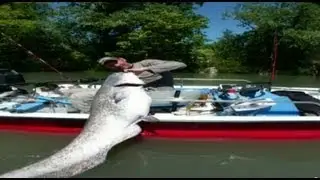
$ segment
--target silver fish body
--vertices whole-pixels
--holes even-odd
[[[141,132],[141,128],[136,124],[141,120],[148,115],[151,103],[151,99],[142,87],[143,83],[137,76],[132,73],[120,73],[111,74],[105,81],[94,97],[90,110],[90,116],[82,131],[69,145],[47,158],[31,165],[1,175],[0,178],[53,178],[70,177],[79,174],[99,165],[105,161],[109,150],[114,146],[124,141],[137,135]]]

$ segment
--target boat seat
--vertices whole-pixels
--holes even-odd
[[[159,88],[159,90],[153,90],[147,91],[147,93],[152,99],[151,109],[158,108],[165,109],[171,111],[172,108],[184,106],[188,103],[184,102],[180,102],[176,103],[176,104],[169,101],[169,100],[174,98],[176,96],[175,95],[181,98],[188,99],[197,99],[201,96],[200,95],[204,93],[204,89],[182,89],[179,95],[178,91],[181,89],[174,90],[176,89],[170,88]],[[89,112],[90,106],[94,96],[97,91],[97,89],[75,89],[68,92],[64,92],[65,95],[68,96],[69,101],[67,102],[70,102],[74,108],[81,110],[81,112]],[[164,99],[168,99],[168,101],[163,101]]]
[[[315,98],[308,94],[307,94],[304,92],[291,91],[285,90],[287,91],[272,91],[272,93],[277,95],[280,96],[288,97],[291,101],[307,101],[316,103],[320,103],[320,100]],[[305,103],[307,104],[295,104],[295,105],[299,111],[300,115],[304,115],[308,113],[309,114],[313,114],[317,116],[320,116],[320,108],[318,105],[314,104],[309,104]]]
[[[174,98],[176,94],[179,98],[188,99],[194,99],[194,100],[198,99],[203,92],[201,90],[166,90],[164,91],[151,91],[147,92],[150,97],[152,98],[152,102],[151,107],[172,107],[172,103],[169,100]],[[178,106],[183,106],[187,104],[186,102],[179,102],[175,105]],[[168,101],[163,101],[164,99],[168,99]],[[179,91],[180,91],[180,94],[176,93]]]

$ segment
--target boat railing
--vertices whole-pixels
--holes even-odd
[[[318,93],[320,92],[320,88],[310,87],[281,87],[275,86],[271,89],[275,90],[280,91],[290,90],[288,91],[306,91],[310,93],[310,92],[314,93]]]
[[[311,101],[290,101],[293,102],[295,104],[311,104],[316,105],[320,107],[320,103],[315,102]]]
[[[178,102],[195,103],[204,103],[208,102],[215,103],[234,103],[232,104],[239,103],[247,103],[245,102],[258,103],[262,102],[265,103],[286,103],[303,104],[311,104],[316,105],[320,107],[320,103],[311,101],[285,101],[279,100],[275,101],[266,99],[262,99],[256,100],[257,99],[247,100],[213,100],[211,99],[207,100],[203,100],[185,99],[176,98],[172,99],[152,99],[158,102],[160,101],[173,102],[180,103]]]
[[[250,80],[242,79],[232,79],[216,78],[174,78],[174,80],[180,81],[181,84],[179,85],[183,86],[183,82],[186,81],[220,81],[224,82],[222,81],[227,82],[225,81],[234,82],[238,82],[251,83],[251,81]]]

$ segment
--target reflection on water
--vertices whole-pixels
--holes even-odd
[[[304,141],[290,141],[286,142],[282,141],[275,142],[269,141],[194,141],[168,140],[138,140],[134,139],[116,147],[111,151],[105,163],[77,177],[311,177],[311,178],[320,176],[319,165],[320,167],[320,142],[314,141],[310,142]],[[47,157],[68,144],[75,137],[66,136],[14,133],[10,133],[0,132],[0,139],[1,144],[0,153],[0,173],[1,173],[33,163]]]
[[[71,141],[74,138],[70,136],[53,136],[38,134],[17,133],[1,132],[0,135],[1,148],[0,149],[0,173],[6,172],[6,171],[21,167],[28,164],[35,162],[43,158],[48,156],[61,148]]]

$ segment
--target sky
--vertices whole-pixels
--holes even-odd
[[[245,29],[241,27],[238,26],[239,22],[235,20],[230,19],[226,20],[223,20],[222,16],[225,11],[227,10],[231,10],[240,2],[205,2],[202,7],[198,8],[196,12],[208,18],[209,19],[209,23],[208,28],[204,30],[205,34],[207,35],[208,39],[215,41],[222,36],[223,30],[224,32],[227,28],[228,29],[236,33],[241,33],[245,31]]]

